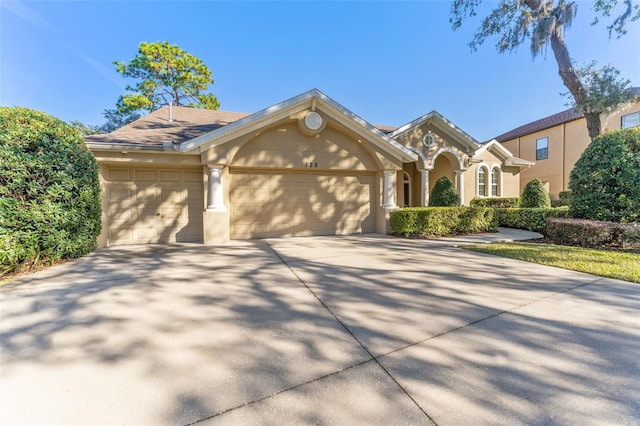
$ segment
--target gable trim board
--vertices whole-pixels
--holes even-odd
[[[238,114],[173,107],[174,123],[162,108],[114,133],[85,138],[100,164],[103,193],[103,232],[99,240],[100,245],[153,242],[198,242],[214,244],[236,239],[287,236],[388,232],[388,212],[412,201],[414,205],[425,205],[437,176],[447,175],[463,193],[465,205],[475,194],[476,157],[502,166],[505,180],[515,180],[522,164],[496,142],[483,146],[435,111],[386,134],[318,90],[314,89],[252,114]],[[432,132],[437,143],[426,147],[417,135]],[[508,192],[520,191],[511,184],[504,184]],[[405,200],[404,184],[414,195]],[[161,176],[171,176],[175,181],[165,181]]]

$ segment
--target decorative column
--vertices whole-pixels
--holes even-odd
[[[462,171],[455,171],[457,184],[457,188],[460,195],[460,205],[463,206],[464,204],[464,176]]]
[[[216,212],[226,211],[227,209],[224,203],[224,191],[221,176],[223,165],[208,165],[209,170],[208,179],[208,183],[207,206],[206,211],[210,212],[212,211]]]
[[[429,200],[429,170],[427,169],[420,170],[421,178],[421,206],[428,206]]]
[[[386,209],[393,209],[398,207],[395,201],[395,187],[397,171],[384,170],[383,189],[383,203],[382,207]]]

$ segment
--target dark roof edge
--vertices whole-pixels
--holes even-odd
[[[493,138],[499,142],[503,142],[536,132],[540,131],[562,124],[580,119],[584,116],[582,113],[576,111],[572,108],[571,108],[528,123],[527,123]]]
[[[584,117],[584,114],[572,108],[568,109],[528,123],[513,129],[493,138],[500,142],[502,142],[517,138],[528,134],[544,130],[558,125],[577,120]],[[640,87],[630,87],[628,90],[636,95],[640,96]]]

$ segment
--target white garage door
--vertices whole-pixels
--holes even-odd
[[[194,169],[109,167],[106,171],[106,182],[105,186],[107,201],[106,209],[109,245],[166,242],[202,242],[203,181],[201,168]]]
[[[347,234],[375,232],[376,227],[374,201],[375,187],[375,175],[370,173],[339,173],[325,174],[317,172],[253,171],[231,169],[230,212],[231,238],[237,239],[292,236]]]

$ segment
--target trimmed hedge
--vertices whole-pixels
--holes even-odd
[[[620,222],[640,222],[640,128],[636,128],[621,130],[603,134],[595,138],[586,148],[570,174],[569,187],[572,192],[572,199],[570,205],[570,212],[572,217],[603,221]]]
[[[406,208],[390,212],[389,222],[392,233],[407,236],[413,235],[424,236],[447,236],[465,233],[471,233],[494,232],[498,230],[494,220],[493,209],[489,208],[463,207],[422,207],[420,208]]]
[[[470,201],[470,206],[475,207],[480,207],[503,208],[515,208],[519,206],[520,201],[519,197],[503,197],[501,198],[475,198]]]
[[[445,175],[437,180],[431,192],[429,200],[429,206],[446,206],[455,207],[460,206],[461,197],[458,191],[450,180]]]
[[[623,224],[611,222],[585,220],[583,219],[549,218],[547,221],[547,235],[552,239],[555,244],[570,245],[577,245],[582,247],[597,248],[607,247],[633,251],[640,251],[640,223],[627,223]]]
[[[534,178],[525,185],[523,192],[520,198],[520,207],[525,208],[551,208],[551,203],[550,197],[542,182],[539,178]]]
[[[63,122],[43,113],[25,108],[11,107],[0,107],[0,274],[22,267],[85,255],[96,247],[96,240],[101,228],[101,205],[97,163],[91,152],[87,148],[80,133]]]
[[[568,217],[568,210],[564,208],[508,208],[504,209],[500,208],[494,208],[494,218],[498,227],[521,229],[535,232],[546,233],[546,222],[547,218],[558,217],[563,218]]]

